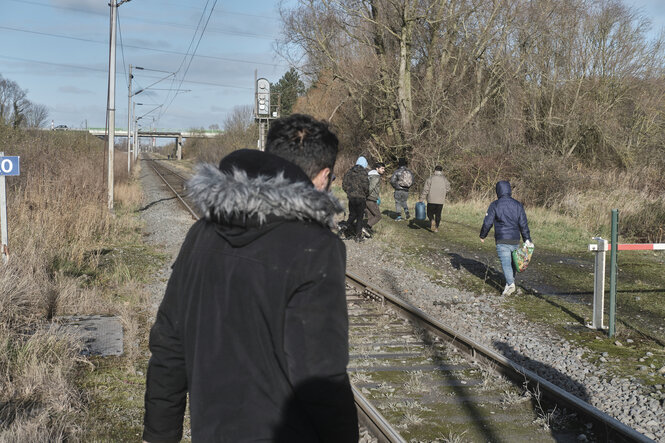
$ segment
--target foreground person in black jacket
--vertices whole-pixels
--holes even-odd
[[[357,416],[346,368],[348,361],[348,322],[345,295],[345,246],[330,230],[334,214],[343,209],[328,190],[337,153],[338,140],[325,124],[301,114],[274,121],[268,134],[266,152],[241,149],[223,158],[218,168],[205,164],[188,184],[189,191],[207,215],[192,226],[182,246],[150,335],[151,358],[148,367],[143,438],[150,443],[180,441],[187,394],[189,393],[192,441],[213,442],[318,442],[356,442],[358,438]]]

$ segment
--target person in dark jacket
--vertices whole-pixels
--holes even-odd
[[[331,230],[334,215],[342,211],[339,201],[328,191],[339,142],[326,124],[304,115],[295,114],[272,122],[265,152],[245,149],[233,152],[221,160],[219,167],[202,164],[187,185],[191,196],[205,214],[189,231],[176,260],[150,336],[151,355],[147,375],[143,440],[150,442],[178,442],[182,436],[186,400],[189,393],[192,441],[209,442],[358,442],[357,413],[346,369],[348,362],[348,318],[345,296],[345,246]]]
[[[360,156],[353,167],[347,171],[343,178],[342,187],[346,193],[348,198],[349,215],[346,224],[346,229],[353,233],[356,242],[360,242],[364,240],[362,229],[363,227],[363,219],[366,207],[366,200],[369,194],[369,179],[367,169],[368,163],[364,156]]]
[[[496,192],[498,199],[490,204],[481,227],[480,238],[483,243],[493,225],[497,252],[501,263],[506,283],[503,295],[511,294],[516,290],[514,276],[515,270],[512,258],[512,251],[518,249],[520,242],[520,234],[525,242],[531,242],[531,238],[526,215],[522,204],[511,197],[511,187],[509,181],[499,181],[496,185]]]
[[[414,177],[412,172],[407,167],[407,163],[405,158],[399,158],[398,163],[398,168],[391,177],[390,183],[395,190],[394,195],[396,209],[397,215],[395,219],[397,221],[402,220],[401,214],[403,209],[405,214],[405,218],[409,220],[410,216],[407,202],[410,188],[412,186]]]
[[[385,172],[385,164],[382,162],[376,162],[373,169],[368,172],[369,184],[369,193],[366,202],[367,227],[365,235],[371,237],[373,234],[373,228],[381,219],[381,214],[379,206],[380,201],[381,177]]]

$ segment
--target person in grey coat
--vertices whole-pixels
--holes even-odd
[[[427,179],[420,197],[421,202],[426,200],[427,204],[427,217],[430,221],[430,228],[433,232],[437,232],[440,225],[442,209],[445,202],[446,195],[450,188],[450,183],[444,175],[442,166],[438,165],[435,168],[434,174]]]

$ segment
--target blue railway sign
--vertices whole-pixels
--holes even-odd
[[[0,156],[0,176],[16,176],[20,175],[20,165],[19,156]]]

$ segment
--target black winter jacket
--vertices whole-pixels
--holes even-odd
[[[491,203],[486,213],[480,233],[480,239],[486,238],[493,224],[495,232],[495,239],[497,243],[519,244],[521,235],[524,241],[531,239],[526,215],[522,204],[511,197],[511,187],[508,181],[499,181],[496,186],[496,192],[498,199]]]
[[[366,199],[369,194],[369,182],[368,171],[361,165],[355,165],[344,174],[342,185],[343,189],[346,193],[348,198],[355,198]]]
[[[188,185],[191,195],[208,215],[194,224],[182,245],[150,335],[151,356],[147,376],[143,438],[149,442],[175,442],[181,440],[186,398],[189,393],[193,442],[318,442],[356,442],[358,438],[357,416],[346,368],[348,361],[348,321],[345,294],[345,246],[329,229],[341,204],[329,193],[316,190],[301,168],[274,155],[254,150],[241,150],[224,157],[219,169],[209,164],[201,167]]]

